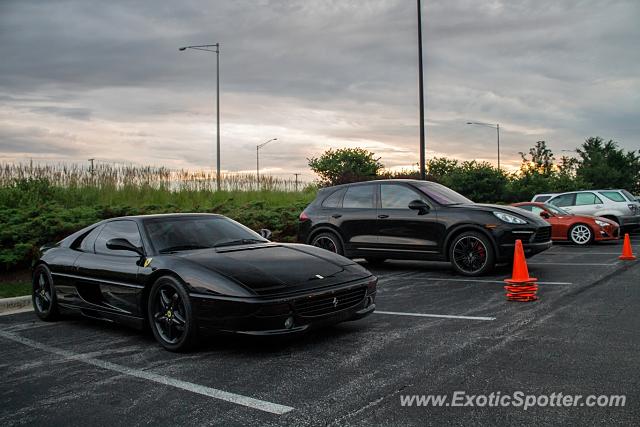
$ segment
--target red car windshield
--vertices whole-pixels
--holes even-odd
[[[548,211],[555,215],[567,216],[572,215],[572,214],[558,207],[548,204],[544,204],[544,208]]]

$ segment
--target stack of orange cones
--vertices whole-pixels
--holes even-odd
[[[521,240],[516,240],[514,255],[512,278],[503,280],[509,285],[503,287],[507,291],[506,296],[508,300],[513,301],[526,302],[538,300],[537,294],[538,286],[535,282],[538,280],[529,276],[528,269]]]
[[[621,260],[635,260],[636,258],[637,257],[633,255],[631,243],[630,238],[628,233],[625,233],[623,248],[622,255],[618,258]]]

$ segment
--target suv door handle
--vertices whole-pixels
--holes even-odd
[[[331,215],[333,217],[331,218],[335,218],[337,219],[341,217],[343,215],[341,214],[335,214]]]
[[[378,218],[382,219],[390,217],[388,216],[390,215],[382,214],[377,216],[379,217]]]

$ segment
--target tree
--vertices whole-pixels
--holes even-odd
[[[610,140],[606,142],[600,137],[591,137],[586,139],[580,148],[576,150],[580,158],[576,173],[576,177],[583,180],[595,188],[624,188],[634,192],[640,192],[640,155],[635,151],[626,152],[618,146],[617,142]]]
[[[380,158],[376,158],[374,153],[364,149],[358,148],[345,148],[334,150],[330,149],[324,152],[320,157],[307,159],[310,167],[314,172],[320,176],[321,185],[328,186],[376,179],[379,171],[385,166],[379,162]]]
[[[537,173],[543,175],[551,175],[553,171],[554,167],[555,158],[552,151],[546,145],[546,141],[537,141],[534,147],[530,148],[528,155],[532,157],[529,160],[525,153],[522,152],[518,153],[522,156],[521,173],[525,174],[532,173]]]

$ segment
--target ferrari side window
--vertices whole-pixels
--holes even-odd
[[[87,234],[85,236],[82,240],[77,248],[81,251],[90,253],[94,253],[94,247],[96,239],[102,230],[103,225],[96,227]]]
[[[120,220],[107,223],[102,230],[95,242],[95,254],[103,254],[125,256],[138,256],[138,254],[132,251],[127,251],[119,250],[115,251],[107,248],[106,244],[109,240],[117,238],[124,238],[135,246],[137,247],[141,247],[141,237],[137,225],[134,221],[124,220]]]

